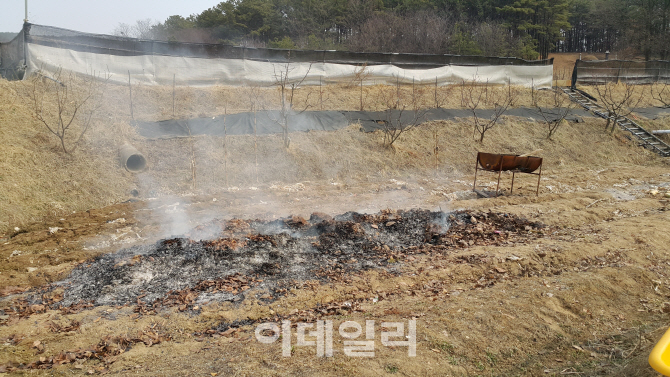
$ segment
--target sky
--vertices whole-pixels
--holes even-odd
[[[172,15],[180,15],[186,17],[203,11],[214,6],[224,0],[28,0],[28,19],[30,23],[53,26],[85,32],[103,34],[110,34],[120,23],[133,24],[138,20],[151,19],[157,22],[162,22]],[[17,32],[21,30],[25,13],[25,0],[0,0],[0,32]]]

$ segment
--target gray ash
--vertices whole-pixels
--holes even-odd
[[[131,247],[112,254],[105,254],[77,267],[67,280],[56,284],[65,288],[63,299],[58,305],[68,306],[80,302],[91,302],[95,305],[112,305],[137,304],[146,308],[157,303],[186,306],[190,309],[207,301],[242,301],[250,288],[258,287],[274,296],[286,282],[313,280],[327,281],[345,279],[354,272],[369,269],[382,269],[398,274],[400,263],[388,263],[392,256],[428,251],[432,245],[442,245],[453,249],[475,245],[500,244],[510,240],[541,236],[543,225],[505,214],[460,212],[447,213],[422,210],[405,211],[385,211],[372,215],[349,212],[333,218],[324,214],[315,214],[308,220],[295,216],[275,221],[243,220],[213,221],[197,228],[185,237],[162,240],[155,244]],[[221,236],[208,240],[198,240],[198,235],[213,232]]]

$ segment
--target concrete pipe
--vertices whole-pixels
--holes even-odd
[[[131,145],[126,143],[120,147],[119,152],[119,156],[121,164],[130,172],[135,173],[143,171],[146,167],[146,160],[144,156],[135,148]]]

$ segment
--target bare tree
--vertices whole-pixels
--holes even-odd
[[[296,78],[292,77],[297,67],[291,65],[289,54],[289,60],[278,69],[277,66],[274,66],[274,85],[278,87],[280,91],[280,102],[279,119],[275,120],[282,128],[284,146],[288,149],[290,142],[289,135],[289,117],[295,114],[299,114],[305,111],[309,108],[308,99],[310,93],[308,93],[305,103],[301,110],[297,112],[294,109],[294,105],[295,91],[305,80],[308,76],[312,66],[311,62],[304,74]]]
[[[261,90],[260,86],[252,82],[252,83],[246,85],[244,91],[247,95],[250,106],[250,110],[253,114],[253,124],[254,146],[254,172],[257,182],[259,182],[258,169],[259,164],[258,161],[258,141],[257,118],[257,110],[259,104],[264,104],[265,102],[261,97]]]
[[[509,33],[507,28],[501,23],[483,21],[485,22],[480,23],[474,22],[466,26],[471,30],[472,36],[477,45],[481,49],[483,56],[514,56],[523,49],[523,42],[520,36],[515,36],[514,33]]]
[[[119,23],[117,27],[112,31],[113,35],[121,36],[126,37],[144,39],[157,39],[154,27],[158,24],[151,19],[147,18],[142,20],[137,20],[136,23],[132,25],[124,23]]]
[[[365,80],[372,74],[368,69],[367,63],[364,63],[356,68],[354,71],[354,76],[351,80],[346,86],[348,88],[352,88],[359,87],[359,102],[360,100],[359,110],[362,111],[364,110],[364,93],[363,88]]]
[[[32,78],[32,89],[29,95],[33,105],[34,117],[44,125],[47,130],[58,138],[63,152],[68,154],[74,152],[82,140],[90,125],[95,112],[102,106],[102,98],[105,85],[111,76],[107,74],[103,75],[77,75],[71,72],[66,74],[60,69],[51,77],[40,72]]]
[[[495,91],[487,80],[484,84],[475,80],[469,85],[462,84],[462,89],[464,106],[472,112],[473,116],[473,135],[479,133],[479,143],[483,142],[486,132],[496,126],[499,119],[512,105],[516,99],[518,93],[508,84],[506,90]],[[488,118],[482,118],[477,111],[481,109],[487,103],[493,103],[493,114]]]
[[[113,35],[125,37],[134,37],[134,32],[130,24],[123,23],[119,23],[114,29],[112,32]]]
[[[574,108],[574,103],[563,93],[560,90],[552,89],[550,95],[550,104],[551,108],[544,108],[536,104],[536,108],[544,120],[548,128],[548,132],[547,139],[550,139],[556,132],[560,126],[569,115]]]
[[[384,115],[384,119],[380,121],[384,135],[383,144],[388,147],[393,147],[394,142],[404,133],[412,129],[422,123],[425,119],[426,114],[428,110],[418,100],[414,92],[410,97],[400,95],[398,89],[384,88],[378,92],[380,102],[385,106]]]
[[[324,103],[328,102],[330,98],[330,96],[328,93],[324,99],[324,92],[322,80],[322,77],[320,77],[319,80],[318,92],[319,96],[319,101],[318,99],[319,105],[319,110],[323,111],[323,107]]]
[[[670,108],[670,87],[667,82],[662,82],[664,83],[660,83],[652,84],[650,87],[652,98],[660,102],[664,108]]]
[[[601,85],[594,85],[598,100],[607,112],[607,122],[605,128],[605,132],[611,126],[611,132],[615,130],[616,121],[621,118],[626,117],[632,113],[634,108],[639,105],[644,95],[644,88],[627,82],[618,84],[612,83],[608,83]]]
[[[197,189],[197,167],[195,153],[195,140],[188,120],[186,120],[181,126],[186,133],[188,133],[188,137],[190,153],[190,165],[191,173],[192,189],[195,190]]]
[[[440,86],[436,76],[435,80],[433,93],[434,105],[432,105],[436,108],[441,108],[452,95],[452,92],[454,88],[454,85],[450,85]]]
[[[356,33],[352,33],[347,42],[348,48],[353,51],[398,52],[407,53],[443,53],[447,52],[453,37],[454,26],[456,22],[445,15],[427,11],[422,11],[402,16],[391,13],[383,12],[371,15],[365,19]]]
[[[349,88],[354,88],[359,87],[368,79],[372,72],[367,68],[369,68],[367,63],[357,66],[354,71],[354,75],[350,82],[345,85]]]

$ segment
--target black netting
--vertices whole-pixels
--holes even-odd
[[[0,43],[0,76],[10,80],[15,80],[23,78],[24,68],[24,60],[25,56],[24,51],[24,42],[23,44],[24,34],[22,30],[14,39],[6,43]]]
[[[332,131],[344,128],[352,124],[359,124],[363,132],[372,132],[383,129],[401,127],[431,121],[473,117],[473,112],[465,109],[443,109],[439,108],[420,112],[392,110],[384,111],[310,111],[288,115],[289,132],[324,131]],[[188,119],[174,119],[155,122],[137,122],[136,125],[141,136],[151,139],[182,137],[193,135],[218,135],[282,134],[283,130],[281,120],[281,114],[277,111],[259,111],[212,117]],[[507,110],[506,115],[544,121],[542,114],[536,108],[515,108]],[[572,110],[566,120],[576,122],[585,117],[595,116],[582,108]],[[548,119],[561,119],[557,109],[545,109],[541,110]],[[477,109],[477,116],[481,118],[490,118],[493,114],[493,109]]]
[[[553,59],[532,61],[515,58],[449,55],[421,54],[365,53],[342,51],[309,51],[238,47],[229,45],[156,41],[144,40],[115,36],[84,33],[55,27],[30,24],[26,42],[42,45],[70,49],[78,51],[126,56],[141,55],[159,55],[210,58],[246,59],[273,62],[319,62],[362,65],[392,64],[407,69],[418,68],[422,69],[447,65],[553,65]]]

